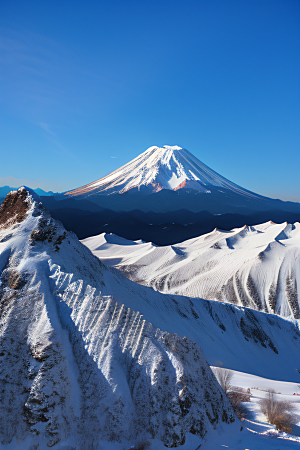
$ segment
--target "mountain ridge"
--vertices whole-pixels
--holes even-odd
[[[254,226],[245,226],[228,231],[215,229],[211,232],[174,245],[161,247],[155,246],[148,242],[121,241],[118,236],[103,234],[82,240],[100,260],[121,270],[131,279],[165,293],[205,298],[211,300],[227,302],[300,320],[300,273],[297,262],[300,256],[300,223],[290,224],[285,223],[277,224],[271,221]]]
[[[150,323],[135,309],[129,308],[121,301],[103,293],[106,284],[112,283],[118,293],[118,277],[99,262],[78,240],[74,234],[66,232],[60,223],[52,219],[35,194],[24,188],[9,193],[0,211],[0,336],[1,347],[0,364],[0,379],[5,380],[0,395],[0,414],[2,426],[0,430],[0,444],[8,445],[13,441],[14,448],[26,449],[51,447],[84,450],[107,448],[108,442],[115,442],[115,448],[131,447],[142,437],[153,439],[167,447],[178,447],[193,435],[198,446],[208,432],[214,433],[235,422],[237,430],[238,422],[227,399],[222,397],[222,392],[199,346],[187,338],[165,332]],[[206,401],[204,395],[209,396],[211,403]],[[203,389],[197,388],[201,382]]]
[[[10,191],[15,191],[19,188],[17,187],[13,187],[6,185],[0,187],[0,198],[4,198]],[[54,196],[59,194],[52,191],[46,191],[40,188],[36,188],[34,189],[28,188],[35,192],[40,196]]]

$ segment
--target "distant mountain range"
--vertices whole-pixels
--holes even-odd
[[[212,231],[216,228],[227,230],[245,225],[254,225],[272,220],[277,223],[281,223],[285,221],[292,223],[300,221],[300,213],[296,213],[278,210],[268,211],[257,211],[247,214],[232,213],[220,214],[213,214],[207,211],[193,212],[186,209],[180,209],[173,211],[157,213],[153,212],[144,212],[137,209],[130,211],[115,211],[107,208],[103,208],[87,200],[81,200],[67,199],[58,201],[51,197],[42,197],[43,202],[54,218],[59,220],[63,223],[67,230],[74,231],[78,237],[82,239],[102,233],[112,233],[130,240],[136,240],[140,239],[160,245],[171,245]]]
[[[3,186],[1,187],[0,188],[0,199],[6,197],[7,194],[11,191],[17,190],[19,188],[7,186]],[[53,196],[58,194],[51,191],[44,191],[44,190],[40,188],[35,188],[37,189],[31,189],[35,192],[40,196]]]

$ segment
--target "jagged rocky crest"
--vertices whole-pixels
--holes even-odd
[[[149,322],[137,311],[102,293],[108,279],[116,285],[121,281],[84,247],[73,233],[66,232],[60,223],[53,220],[36,197],[28,190],[22,188],[7,197],[0,211],[0,340],[1,344],[0,363],[1,392],[0,397],[0,443],[24,449],[58,448],[83,450],[105,448],[105,442],[124,442],[131,446],[142,436],[148,439],[158,439],[167,447],[177,447],[184,443],[189,432],[201,439],[214,430],[221,432],[226,425],[237,421],[230,404],[213,375],[200,347],[189,339],[164,331]]]

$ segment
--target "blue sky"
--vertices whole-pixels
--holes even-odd
[[[152,145],[179,145],[186,148],[206,164],[232,181],[263,195],[300,201],[300,56],[300,2],[296,0],[208,0],[189,1],[163,0],[61,1],[1,0],[0,5],[0,185],[13,177],[27,181],[29,185],[55,191],[62,191],[77,187],[102,177],[132,159]]]

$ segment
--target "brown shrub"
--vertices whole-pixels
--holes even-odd
[[[267,391],[267,396],[260,401],[261,410],[266,416],[269,423],[275,425],[278,430],[288,432],[292,432],[292,427],[297,421],[297,420],[294,414],[295,407],[290,402],[286,401],[278,401],[275,395],[275,391],[271,389]]]
[[[251,401],[250,400],[250,395],[244,392],[242,388],[233,386],[233,388],[232,386],[227,394],[227,396],[236,414],[239,419],[246,418],[248,414],[248,410],[247,409],[242,403]]]

